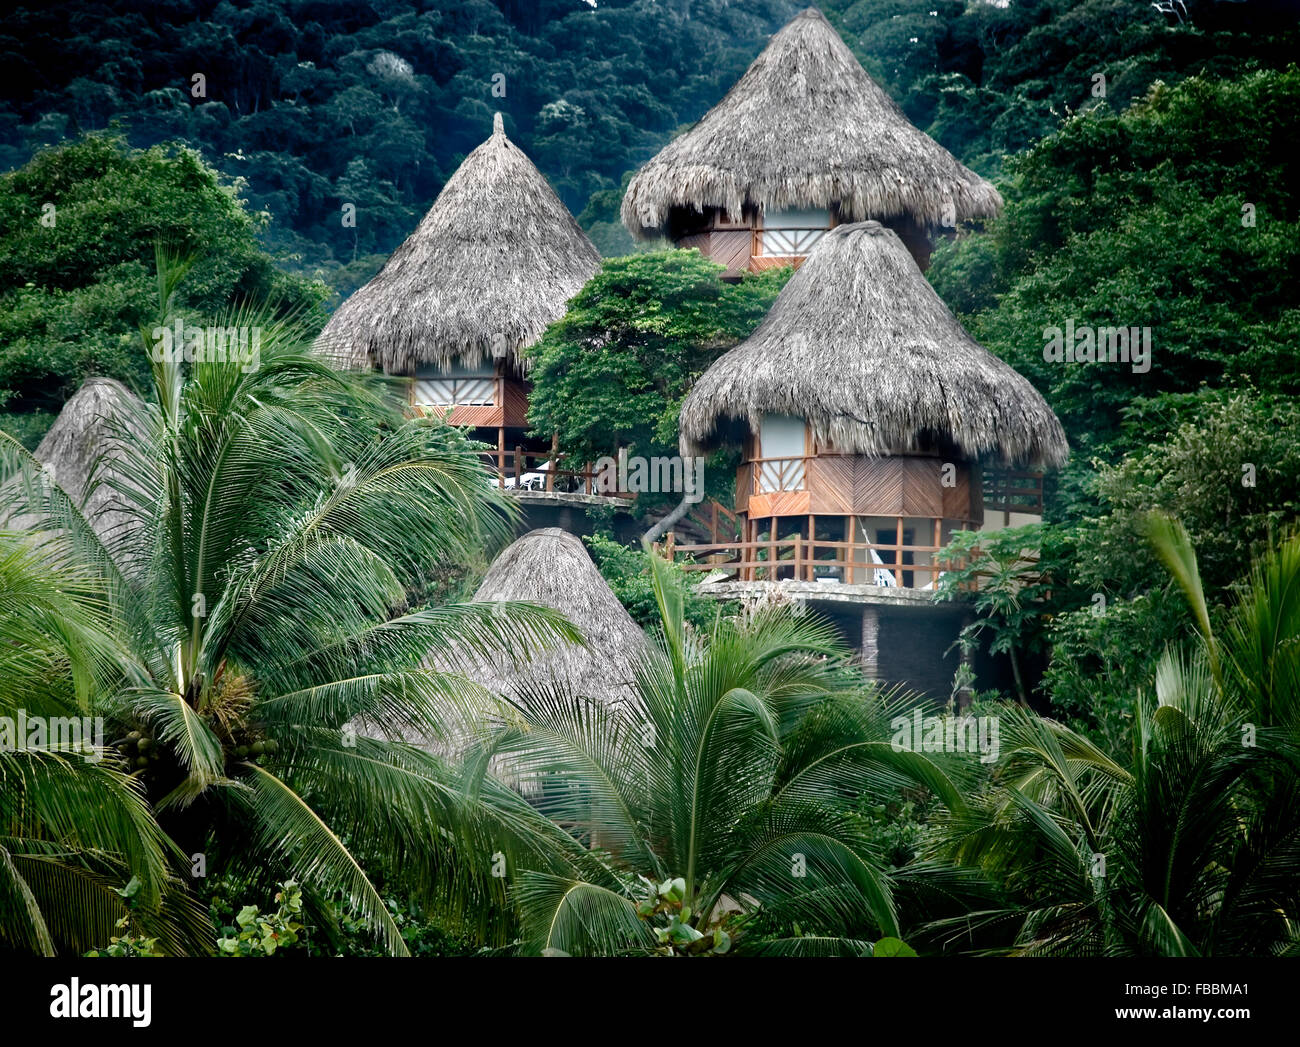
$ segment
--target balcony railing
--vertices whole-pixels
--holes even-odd
[[[496,378],[491,376],[418,378],[413,382],[412,401],[415,405],[424,407],[483,406],[495,405],[496,395]]]
[[[758,250],[754,253],[761,256],[799,257],[806,256],[827,231],[825,227],[812,228],[765,228],[757,231],[756,236]]]
[[[751,494],[757,494],[805,490],[807,483],[807,464],[811,456],[796,456],[777,458],[753,458],[748,461],[753,467],[751,471]]]
[[[517,446],[514,451],[500,450],[487,454],[490,483],[504,490],[582,494],[591,496],[630,499],[636,497],[632,493],[603,491],[599,490],[600,473],[596,471],[592,463],[565,464],[573,458],[562,452],[548,451],[539,452],[527,451]]]
[[[987,469],[983,472],[983,499],[985,512],[1020,513],[1043,516],[1043,474],[1038,472],[1027,472]]]
[[[664,556],[688,571],[726,571],[737,581],[821,581],[915,589],[933,589],[939,576],[954,566],[952,562],[936,563],[935,558],[943,547],[935,545],[891,544],[848,541],[810,540],[802,536],[776,540],[733,541],[715,544],[681,544],[671,531],[662,546]],[[928,557],[928,563],[904,563],[908,554]]]

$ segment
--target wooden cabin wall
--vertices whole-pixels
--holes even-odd
[[[726,276],[733,277],[747,270],[756,271],[776,265],[790,264],[788,258],[780,256],[769,259],[759,253],[758,240],[763,226],[758,211],[747,211],[741,219],[732,219],[717,208],[709,208],[704,214],[683,209],[674,212],[669,224],[669,236],[680,249],[696,248],[704,255],[727,267]],[[951,236],[951,232],[934,230],[902,215],[878,220],[896,232],[920,269],[925,272],[929,265],[935,234]],[[840,224],[837,205],[829,209],[828,229]]]
[[[955,487],[943,487],[944,461],[938,457],[902,456],[879,458],[844,455],[821,455],[808,459],[806,487],[799,491],[752,493],[753,467],[746,462],[737,472],[737,510],[755,516],[812,514],[932,518],[956,520],[978,520],[982,514],[975,502],[979,482],[972,482],[972,464],[955,461]]]

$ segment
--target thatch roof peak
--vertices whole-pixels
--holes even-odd
[[[557,527],[529,531],[510,544],[494,560],[472,598],[475,603],[510,601],[532,602],[564,614],[583,634],[587,647],[572,645],[544,652],[519,665],[502,656],[491,665],[478,665],[474,678],[493,692],[508,695],[523,681],[540,681],[562,685],[572,693],[608,704],[623,704],[631,698],[634,679],[633,665],[647,649],[647,638],[606,582],[579,538]]]
[[[113,470],[124,429],[138,427],[143,404],[125,385],[112,378],[89,378],[64,405],[55,421],[34,452],[34,457],[53,472],[53,479],[78,506],[101,539],[116,537],[129,519],[104,471]],[[106,455],[98,472],[95,467],[101,455]]]
[[[741,424],[756,432],[765,413],[804,417],[820,444],[849,454],[884,455],[930,451],[1024,466],[1060,466],[1069,454],[1064,431],[1048,404],[1026,379],[974,341],[928,283],[896,233],[876,221],[837,227],[826,234],[792,277],[753,336],[718,359],[697,382],[681,408],[680,429],[683,453],[700,454],[739,435]]]
[[[563,613],[581,632],[586,645],[571,645],[540,651],[527,660],[502,651],[486,659],[463,651],[441,649],[430,653],[429,664],[438,670],[461,672],[493,694],[512,699],[531,686],[551,689],[616,708],[627,709],[636,703],[635,666],[649,649],[649,641],[604,580],[580,539],[558,528],[532,530],[511,543],[492,563],[472,599],[474,603],[526,601]],[[456,757],[479,736],[496,711],[492,706],[463,720],[453,715],[445,739],[411,738],[414,742],[445,756]],[[518,776],[512,760],[495,758],[492,769],[504,780],[515,781]]]
[[[340,305],[317,341],[319,349],[344,367],[380,367],[388,373],[406,374],[425,364],[473,363],[503,358],[522,368],[525,352],[551,323],[563,315],[568,301],[599,268],[600,254],[532,161],[507,137],[498,112],[491,135],[465,158],[413,233],[395,250],[379,273]]]
[[[907,217],[925,227],[996,215],[1003,203],[995,187],[960,163],[937,142],[911,124],[896,103],[875,83],[819,9],[807,8],[781,29],[724,98],[688,131],[670,143],[635,174],[623,199],[622,219],[634,236],[649,237],[666,231],[673,209],[721,208],[737,218],[748,207],[838,208],[842,220]]]

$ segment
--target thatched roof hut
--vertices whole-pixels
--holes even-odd
[[[58,417],[33,454],[52,474],[52,478],[78,506],[96,533],[104,540],[121,536],[123,525],[129,521],[115,484],[108,481],[119,453],[121,435],[125,428],[138,426],[142,405],[138,398],[119,382],[108,378],[91,378],[66,402]],[[34,526],[36,521],[27,516],[12,521],[19,530]],[[106,453],[98,472],[95,462]]]
[[[599,253],[537,168],[506,136],[498,113],[492,135],[466,157],[413,233],[392,254],[380,272],[339,307],[321,334],[317,347],[343,366],[361,368],[376,366],[392,374],[411,374],[421,364],[448,366],[455,360],[471,366],[496,357],[522,369],[524,351],[565,311],[566,303],[600,267]]]
[[[674,236],[674,211],[700,212],[716,207],[737,219],[749,208],[838,208],[839,221],[906,219],[931,230],[950,222],[995,216],[1003,204],[999,192],[912,124],[885,91],[875,83],[818,9],[809,7],[778,32],[729,93],[691,129],[664,147],[631,180],[622,203],[622,220],[635,237]]]
[[[699,454],[758,429],[763,415],[801,416],[818,443],[842,453],[875,456],[941,451],[969,460],[998,459],[1002,464],[1036,467],[1061,465],[1069,453],[1063,428],[1051,409],[1028,381],[973,340],[924,277],[897,235],[879,222],[871,221],[833,228],[788,283],[753,336],[718,359],[692,388],[679,415],[682,453]]]
[[[540,686],[619,708],[629,707],[635,700],[635,665],[648,649],[647,637],[616,597],[592,561],[580,539],[556,527],[529,531],[510,545],[495,559],[472,599],[476,603],[527,601],[560,612],[579,629],[586,642],[535,652],[530,659],[503,651],[485,660],[463,652],[440,650],[431,653],[428,663],[432,668],[465,676],[494,695],[512,698],[528,687]],[[410,738],[429,751],[454,759],[473,743],[498,709],[491,705],[476,715],[471,709],[451,714],[443,738]],[[506,782],[518,780],[510,758],[495,757],[492,770]]]
[[[518,664],[504,655],[474,668],[473,679],[494,693],[509,696],[523,681],[537,681],[564,686],[570,693],[606,703],[625,704],[633,695],[634,665],[647,648],[646,637],[607,584],[579,538],[558,528],[531,530],[509,545],[494,561],[473,597],[473,602],[528,601],[562,613],[580,630],[588,646],[569,645],[537,654],[532,659]]]

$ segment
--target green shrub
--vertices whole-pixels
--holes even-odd
[[[634,620],[644,628],[659,621],[647,554],[642,550],[626,546],[606,536],[594,535],[584,539],[601,574]],[[671,583],[683,593],[686,620],[695,628],[705,628],[721,613],[726,613],[729,606],[713,599],[698,595],[686,572],[669,564]]]

